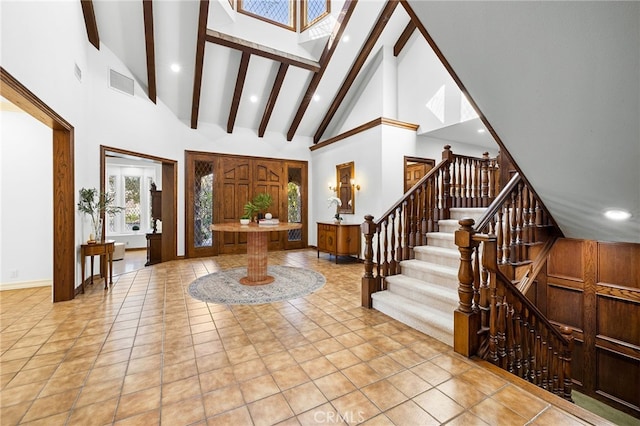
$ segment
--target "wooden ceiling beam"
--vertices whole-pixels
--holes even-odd
[[[227,127],[227,133],[232,133],[236,118],[239,105],[248,68],[250,58],[251,54],[247,52],[242,52],[242,56],[241,59],[238,73],[233,97],[229,115]]]
[[[416,29],[416,26],[413,20],[410,21],[405,28],[397,41],[394,46],[394,56],[398,56]]]
[[[147,71],[148,95],[149,98],[155,105],[157,96],[156,80],[155,59],[154,25],[153,14],[152,0],[143,0],[143,14],[145,38]]]
[[[81,0],[81,5],[85,23],[88,39],[95,48],[99,50],[100,48],[100,42],[93,4],[93,0]]]
[[[291,141],[309,105],[332,56],[336,49],[358,1],[356,0],[346,0],[335,25],[331,35],[320,57],[320,70],[314,74],[309,84],[297,111],[287,134],[287,140]]]
[[[276,101],[281,89],[286,73],[288,69],[289,65],[284,63],[281,63],[276,77],[268,100],[263,115],[258,131],[258,136],[263,137],[268,123],[274,108]]]
[[[201,91],[203,70],[204,55],[206,39],[207,24],[209,4],[209,0],[202,0],[200,3],[198,25],[196,52],[194,72],[194,82],[192,98],[191,125],[191,129],[197,129]]]
[[[248,53],[259,56],[279,62],[305,69],[314,72],[320,71],[320,65],[315,61],[295,55],[284,52],[265,46],[215,31],[216,30],[206,29],[206,41],[241,51],[244,53]]]
[[[322,135],[341,104],[367,59],[399,3],[399,0],[388,0],[386,4],[369,34],[365,43],[361,49],[349,72],[345,78],[338,92],[334,98],[331,105],[321,123],[314,136],[314,143],[318,143]]]

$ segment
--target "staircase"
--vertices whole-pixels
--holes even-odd
[[[454,242],[454,233],[459,227],[458,220],[464,217],[471,217],[477,221],[485,210],[484,208],[450,208],[451,219],[438,221],[439,232],[427,233],[427,245],[414,247],[415,259],[400,261],[401,274],[386,277],[386,290],[372,293],[372,307],[411,327],[435,338],[453,347],[453,312],[458,306],[458,272],[460,261],[460,253]]]

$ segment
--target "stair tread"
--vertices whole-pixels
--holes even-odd
[[[440,232],[430,232],[426,234],[427,238],[427,242],[429,238],[438,239],[448,239],[452,241],[454,240],[455,235],[454,233]]]
[[[388,291],[382,291],[372,294],[372,297],[380,302],[393,305],[400,311],[410,314],[415,317],[418,317],[426,322],[426,323],[435,325],[442,329],[453,332],[453,310],[450,316],[445,316],[443,312],[432,308],[430,306],[418,303],[410,299],[403,296],[394,294]]]
[[[458,300],[458,296],[457,289],[453,289],[436,284],[428,282],[401,274],[386,277],[386,282],[396,285],[403,285],[413,287],[418,287],[413,290],[425,294],[435,294],[440,296],[444,296],[448,299]]]

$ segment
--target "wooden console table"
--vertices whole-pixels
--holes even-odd
[[[317,257],[321,251],[334,255],[336,263],[338,263],[338,256],[350,256],[354,255],[359,258],[360,254],[361,230],[359,224],[353,224],[325,222],[317,222]]]
[[[276,225],[260,225],[253,223],[246,225],[242,225],[238,223],[225,223],[213,224],[209,227],[212,231],[233,232],[247,232],[247,276],[242,278],[240,282],[246,285],[261,285],[268,284],[274,281],[273,277],[267,275],[268,233],[274,231],[282,231],[302,228],[302,224],[298,223],[293,223],[283,222]]]
[[[100,257],[100,276],[104,278],[105,282],[104,290],[108,289],[108,284],[112,285],[113,262],[114,240],[108,240],[89,244],[87,243],[81,245],[81,268],[82,280],[81,285],[82,293],[84,293],[85,269],[86,257],[89,256],[91,264],[91,284],[93,284],[94,267],[93,260],[94,256],[99,255]],[[107,285],[106,271],[108,261],[109,267],[109,281]]]

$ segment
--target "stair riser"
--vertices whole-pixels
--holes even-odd
[[[423,261],[437,264],[454,268],[458,268],[460,263],[459,258],[459,254],[451,256],[447,255],[434,254],[421,252],[415,252],[415,259]]]
[[[440,341],[448,345],[453,346],[453,318],[451,315],[451,326],[450,330],[444,330],[422,319],[408,313],[402,311],[400,307],[394,306],[386,303],[378,299],[373,299],[373,308],[415,329],[435,338]]]
[[[431,246],[437,247],[441,247],[450,249],[454,250],[458,250],[458,248],[455,244],[453,235],[450,239],[433,238],[429,238],[429,236],[427,236],[427,244]]]
[[[456,275],[445,275],[428,270],[413,268],[409,266],[402,266],[402,274],[431,284],[453,289],[457,290],[459,282]]]
[[[460,226],[457,222],[455,223],[445,223],[439,224],[438,232],[449,233],[453,233],[460,228]]]
[[[469,217],[474,219],[475,223],[481,218],[484,213],[485,208],[450,208],[450,219],[453,219],[457,221],[463,218]]]
[[[415,302],[430,306],[430,307],[439,311],[445,316],[452,315],[453,311],[458,307],[458,303],[457,299],[445,299],[437,298],[432,295],[426,293],[422,293],[411,288],[395,283],[388,283],[387,290],[396,294],[407,298]]]

